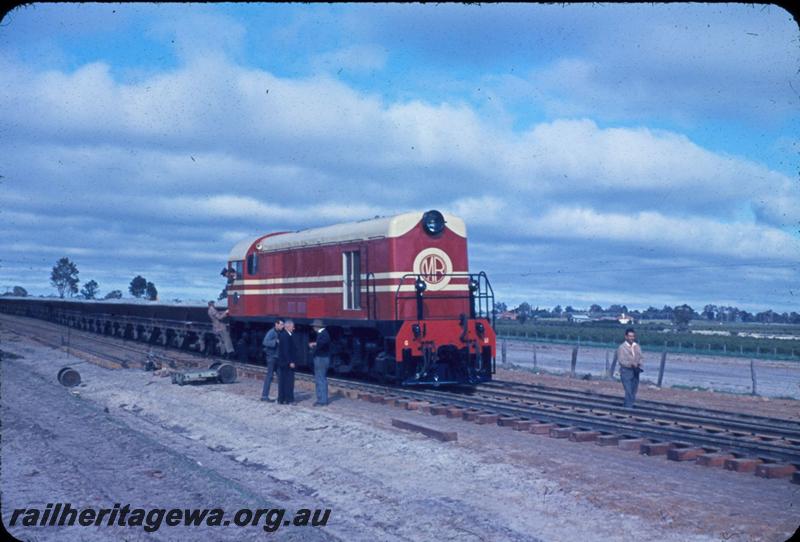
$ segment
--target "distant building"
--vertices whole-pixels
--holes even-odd
[[[577,323],[588,322],[593,319],[587,314],[577,313],[569,313],[567,316],[567,320],[570,322]]]
[[[498,314],[497,319],[502,320],[517,320],[517,313],[514,311],[505,311]]]

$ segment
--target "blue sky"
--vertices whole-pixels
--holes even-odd
[[[77,263],[82,281],[97,280],[101,291],[126,290],[131,277],[140,273],[158,286],[162,299],[215,297],[223,285],[218,273],[231,246],[241,238],[274,230],[296,229],[434,207],[458,214],[468,222],[471,268],[488,272],[500,300],[544,306],[624,303],[632,307],[668,304],[731,304],[750,309],[798,310],[800,291],[800,148],[800,33],[790,14],[776,6],[724,4],[612,5],[36,4],[15,9],[3,18],[0,37],[0,290],[19,284],[34,293],[50,293],[48,270],[64,254]]]

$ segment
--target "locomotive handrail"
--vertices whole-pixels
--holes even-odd
[[[458,295],[456,294],[448,295],[437,292],[437,296],[427,298],[432,300],[459,299],[472,298],[472,302],[478,305],[477,317],[491,318],[492,327],[495,328],[495,316],[493,310],[494,293],[491,285],[485,272],[482,271],[477,273],[448,273],[442,274],[443,277],[460,278],[467,278],[471,280],[476,280],[478,287],[476,292],[470,295],[469,291],[466,295]],[[403,295],[402,288],[405,284],[406,280],[410,278],[414,280],[422,275],[416,273],[407,273],[402,276],[395,292],[395,320],[400,320],[399,313],[399,304],[400,300],[415,299],[419,295],[415,292],[411,292],[407,295]],[[432,319],[448,319],[447,317],[431,318]],[[485,311],[483,303],[485,301]]]
[[[377,295],[375,274],[372,272],[367,272],[365,278],[367,294],[367,310],[368,318],[375,320],[377,319]],[[370,277],[372,280],[372,291],[370,294]]]

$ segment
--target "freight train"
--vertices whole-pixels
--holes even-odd
[[[294,337],[300,353],[299,367],[310,367],[312,363],[307,345],[315,337],[311,324],[318,319],[328,330],[332,340],[331,370],[335,374],[365,377],[404,386],[457,384],[473,385],[491,380],[495,364],[494,293],[485,272],[468,272],[466,224],[455,216],[431,210],[291,232],[272,233],[244,240],[233,247],[225,268],[229,329],[240,362],[264,363],[261,340],[278,317],[294,319],[297,328]],[[205,307],[111,301],[88,301],[24,298],[0,298],[0,312],[40,318],[91,332],[170,347],[189,349],[211,355],[218,352],[217,338],[212,331]]]

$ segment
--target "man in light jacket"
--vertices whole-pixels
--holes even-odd
[[[620,378],[625,391],[624,407],[633,408],[639,383],[639,375],[643,368],[643,358],[640,346],[636,341],[636,335],[633,328],[628,328],[625,332],[625,341],[617,348],[617,358],[620,368]]]
[[[262,342],[265,351],[267,370],[262,390],[261,401],[274,402],[269,397],[269,393],[273,376],[277,369],[277,364],[279,356],[279,334],[284,328],[284,322],[282,318],[277,318],[274,325],[267,333]]]

